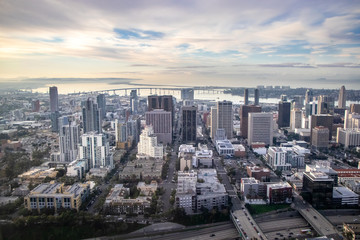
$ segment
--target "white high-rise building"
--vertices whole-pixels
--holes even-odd
[[[301,128],[302,122],[302,114],[301,110],[297,109],[293,109],[292,111],[291,109],[290,120],[290,126],[291,130],[295,130],[297,128]]]
[[[74,122],[67,122],[69,123],[65,125],[61,125],[60,129],[59,130],[59,138],[60,156],[60,160],[63,162],[71,162],[75,160],[77,158],[78,154],[78,145],[80,141],[80,134],[79,125]]]
[[[273,114],[271,113],[249,113],[248,124],[248,144],[250,145],[255,142],[263,142],[266,144],[272,145],[273,143]]]
[[[157,143],[157,137],[154,133],[152,126],[146,126],[141,135],[140,136],[140,140],[138,146],[138,155],[142,155],[146,157],[159,158],[163,158],[163,145]]]
[[[112,168],[113,166],[113,156],[110,152],[109,143],[108,143],[104,134],[99,134],[95,132],[89,132],[82,135],[82,142],[79,148],[79,155],[80,159],[86,159],[88,162],[88,169],[93,168],[103,168],[101,167]]]

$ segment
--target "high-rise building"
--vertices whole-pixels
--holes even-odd
[[[351,104],[350,107],[350,112],[352,113],[356,113],[360,114],[360,104]]]
[[[49,88],[50,100],[50,111],[52,112],[59,111],[58,93],[58,90],[56,86],[54,86]]]
[[[289,127],[290,125],[290,115],[291,103],[286,101],[284,98],[285,101],[280,101],[278,107],[279,108],[278,115],[278,127],[280,128],[285,127]]]
[[[246,87],[244,90],[244,105],[248,105],[249,103],[248,96],[249,98],[248,94],[248,90]]]
[[[182,138],[183,142],[194,142],[196,141],[197,121],[197,108],[193,106],[191,107],[182,107]]]
[[[273,143],[273,117],[272,113],[257,113],[251,112],[250,114],[249,112],[248,125],[248,145],[252,145],[250,144],[257,142],[262,142],[268,145],[272,145]]]
[[[132,112],[133,113],[137,113],[138,111],[138,107],[139,103],[138,99],[137,92],[136,90],[131,90],[130,95],[130,105]]]
[[[347,110],[345,111],[344,128],[347,129],[359,129],[360,127],[360,114],[354,113],[349,113],[349,111]]]
[[[313,115],[311,116],[310,127],[311,131],[310,136],[312,139],[312,132],[314,128],[318,126],[322,126],[328,128],[329,130],[329,134],[328,139],[331,140],[332,138],[333,119],[333,116],[328,114],[316,114],[318,115]]]
[[[329,129],[323,126],[316,126],[316,127],[312,129],[311,142],[312,148],[319,150],[324,150],[328,148],[329,144]]]
[[[115,122],[115,130],[116,146],[121,149],[127,149],[131,147],[133,143],[137,144],[139,140],[140,130],[140,120],[141,119],[132,117],[133,118],[129,118],[127,122],[120,122],[120,121],[116,119]]]
[[[39,112],[40,110],[40,101],[38,100],[34,100],[36,101],[32,101],[32,112]]]
[[[319,97],[318,104],[318,108],[317,112],[318,114],[322,114],[333,113],[334,111],[334,99],[332,97],[325,95],[320,95]]]
[[[340,88],[338,102],[338,107],[341,108],[345,109],[346,107],[346,91],[345,86],[343,86]]]
[[[302,191],[304,195],[304,199],[308,200],[314,207],[324,207],[328,206],[332,204],[333,189],[334,183],[334,179],[333,179],[325,173],[316,171],[314,172],[304,172],[303,177],[303,186]]]
[[[240,114],[239,112],[240,118],[240,127],[241,135],[243,138],[247,138],[248,136],[248,114],[251,112],[261,112],[261,108],[260,106],[252,105],[242,105],[240,108]]]
[[[113,156],[110,152],[110,148],[105,135],[104,134],[100,134],[96,132],[87,132],[81,136],[82,141],[79,149],[79,153],[80,159],[86,159],[88,165],[87,169],[104,167],[107,168],[113,168]]]
[[[56,112],[52,112],[50,116],[51,120],[51,124],[52,124],[51,128],[52,132],[58,132],[59,130],[59,123],[58,119],[60,116],[60,115],[59,111],[54,111]]]
[[[99,94],[97,97],[97,103],[100,113],[101,119],[104,119],[106,116],[106,99],[105,94]]]
[[[165,111],[172,112],[172,114],[174,110],[173,103],[173,97],[170,95],[156,96],[158,95],[151,95],[153,96],[148,96],[148,111],[151,111],[155,109],[164,109]]]
[[[152,111],[150,111],[145,113],[146,125],[150,125],[153,127],[154,133],[157,137],[158,142],[166,145],[167,144],[171,144],[172,140],[172,125],[171,112],[168,112],[162,109],[156,109]]]
[[[93,131],[98,131],[96,132],[101,133],[102,129],[102,123],[100,114],[101,114],[97,104],[93,102],[93,100],[89,98],[87,101],[82,102],[83,107],[82,109],[83,127],[84,131],[83,132],[85,133]]]
[[[294,108],[295,109],[291,110],[290,119],[290,127],[292,131],[293,129],[293,131],[298,128],[301,128],[302,120],[302,111],[300,109]]]
[[[145,128],[142,132],[140,136],[140,140],[138,146],[138,154],[139,156],[143,156],[146,158],[158,158],[162,159],[164,155],[163,150],[163,145],[157,143],[157,137],[154,133],[152,126],[145,126]]]
[[[181,99],[184,100],[194,100],[194,89],[192,88],[184,88],[186,89],[181,89]]]
[[[68,123],[67,124],[63,124],[60,126],[59,133],[59,140],[60,156],[60,160],[63,162],[71,162],[77,158],[78,154],[78,145],[80,142],[80,132],[79,125],[78,125],[74,122],[68,121]]]
[[[214,139],[216,134],[217,128],[217,108],[215,107],[211,107],[211,129],[210,134],[212,139]]]
[[[313,95],[312,90],[308,89],[307,90],[305,94],[305,104],[307,104],[311,102],[312,100],[313,102]]]
[[[259,89],[258,88],[254,90],[254,105],[259,105],[259,100],[260,96],[259,93]]]
[[[301,95],[295,95],[293,98],[293,108],[297,108],[301,109],[304,105],[304,97]]]
[[[225,129],[225,132],[228,139],[231,139],[233,136],[233,117],[232,102],[230,101],[221,101],[217,102],[217,129],[221,128]]]

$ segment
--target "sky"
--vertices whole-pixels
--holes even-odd
[[[258,85],[289,85],[293,87],[318,87],[322,88],[346,86],[351,89],[360,89],[360,1],[334,0],[321,1],[311,0],[262,0],[255,1],[229,0],[183,0],[179,1],[133,0],[85,0],[33,0],[1,0],[0,5],[0,83],[53,83],[52,79],[56,78],[71,82],[101,79],[105,82],[113,79],[140,84],[150,84],[196,86],[200,85],[217,86],[251,87]]]

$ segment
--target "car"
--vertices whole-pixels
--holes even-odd
[[[211,234],[210,237],[212,237],[217,236],[215,234]]]
[[[315,220],[316,218],[317,220],[317,216],[313,216]]]

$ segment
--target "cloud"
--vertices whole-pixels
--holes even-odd
[[[128,30],[126,29],[121,29],[115,28],[114,31],[117,35],[117,38],[126,39],[149,39],[147,40],[154,39],[158,39],[163,37],[164,35],[164,33],[154,31],[135,29]]]

